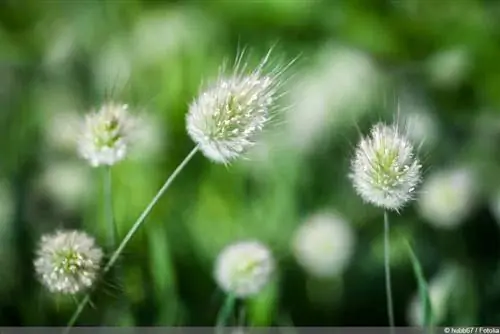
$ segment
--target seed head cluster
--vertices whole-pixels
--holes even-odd
[[[215,279],[220,288],[227,293],[242,298],[253,296],[260,292],[269,281],[274,270],[274,262],[272,254],[266,246],[256,241],[244,241],[227,246],[219,255],[215,265]]]
[[[414,198],[415,189],[421,183],[421,166],[414,154],[414,149],[410,141],[399,130],[397,125],[389,125],[378,123],[372,129],[370,135],[362,139],[358,145],[351,163],[352,171],[350,177],[357,192],[365,201],[382,208],[397,211]]]
[[[91,165],[95,167],[103,165],[113,165],[125,158],[132,140],[132,130],[134,125],[134,121],[128,112],[128,106],[114,103],[110,103],[103,105],[97,112],[89,113],[86,117],[83,129],[80,135],[79,144],[79,153],[84,159],[88,160]]]
[[[265,74],[262,69],[266,59],[258,68],[249,74],[236,73],[230,76],[220,76],[217,81],[207,88],[190,106],[186,121],[188,134],[199,147],[202,153],[213,162],[226,164],[238,158],[254,145],[258,136],[273,117],[273,112],[276,107],[275,103],[278,98],[278,90],[281,83],[280,74]]]
[[[102,251],[95,243],[94,239],[85,233],[77,231],[59,231],[53,234],[43,236],[41,239],[34,264],[36,272],[41,282],[50,291],[54,293],[71,294],[75,294],[84,290],[92,286],[97,277],[103,255]]]

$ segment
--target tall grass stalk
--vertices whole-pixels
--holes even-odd
[[[427,334],[432,334],[434,329],[434,319],[427,281],[425,279],[422,267],[414,251],[413,250],[409,241],[405,240],[407,249],[408,251],[418,285],[420,304],[421,302],[421,310],[422,314],[421,319],[421,327],[427,329]]]
[[[223,329],[227,324],[236,304],[236,298],[233,294],[228,294],[217,316],[216,325],[216,334],[221,334],[223,333]]]
[[[390,270],[390,248],[389,219],[387,209],[384,213],[384,260],[385,272],[386,292],[386,296],[388,317],[390,329],[390,333],[393,334],[394,332],[394,316],[392,294],[392,290]]]
[[[156,204],[178,175],[198,151],[198,146],[197,146],[191,150],[191,151],[178,166],[166,181],[133,225],[124,238],[118,247],[114,252],[104,267],[103,266],[102,274],[107,273],[115,263],[128,243],[148,216]],[[64,332],[64,334],[68,333],[85,307],[90,301],[90,296],[88,293],[81,301],[70,319]]]
[[[104,195],[106,222],[107,228],[108,246],[112,248],[116,247],[118,236],[117,226],[114,217],[113,201],[112,182],[112,167],[107,165],[104,169]]]

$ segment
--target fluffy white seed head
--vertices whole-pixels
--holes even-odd
[[[264,245],[257,241],[243,241],[228,246],[220,253],[216,262],[214,275],[217,283],[222,290],[229,294],[242,298],[249,297],[258,294],[270,280],[275,266],[273,257],[269,249]]]
[[[422,107],[415,105],[409,105],[405,107],[406,111],[401,115],[405,125],[407,137],[414,145],[429,148],[433,146],[437,141],[439,137],[439,130],[437,122],[433,115]]]
[[[54,149],[68,152],[72,152],[75,148],[75,144],[77,143],[78,135],[78,131],[81,119],[77,113],[65,112],[60,112],[49,117],[44,129],[47,146]]]
[[[96,112],[91,113],[87,115],[85,121],[79,140],[79,153],[84,159],[88,160],[91,165],[95,167],[103,165],[113,165],[125,158],[132,140],[132,133],[134,125],[134,119],[129,115],[127,105],[113,103],[109,103],[104,105]]]
[[[91,287],[97,278],[103,254],[102,250],[95,244],[95,240],[84,232],[74,231],[59,231],[53,234],[42,236],[37,252],[37,256],[34,264],[36,273],[44,286],[50,291],[54,293],[71,294],[75,294]]]
[[[264,73],[263,68],[267,61],[267,56],[258,67],[249,74],[245,74],[237,68],[234,74],[227,76],[222,75],[211,85],[190,105],[186,120],[188,134],[199,147],[203,154],[212,161],[226,164],[242,156],[254,145],[265,127],[272,119],[277,107],[279,88],[282,82],[280,78],[282,72]]]
[[[72,211],[81,208],[90,192],[89,184],[91,184],[91,175],[86,167],[76,161],[51,162],[45,168],[38,181],[40,189],[58,204],[62,209]]]
[[[364,201],[385,209],[397,211],[414,198],[415,189],[421,183],[421,166],[414,154],[414,147],[404,134],[400,133],[397,125],[389,125],[378,123],[372,129],[370,135],[362,139],[358,145],[351,163],[352,171],[350,177],[357,192]]]
[[[342,272],[348,264],[353,254],[355,242],[355,236],[349,224],[342,218],[333,213],[316,213],[309,218],[296,230],[292,243],[293,252],[299,264],[311,275],[322,278],[334,277]]]
[[[421,215],[427,222],[438,228],[449,229],[456,227],[461,224],[473,208],[476,200],[478,180],[473,170],[466,167],[459,167],[449,170],[445,170],[437,171],[430,175],[422,185],[421,194],[418,200],[418,208]]]
[[[472,59],[470,49],[463,47],[457,47],[440,51],[429,58],[427,62],[427,73],[432,84],[441,88],[450,88],[457,87],[457,85],[461,84],[470,72],[472,63]]]
[[[316,149],[323,141],[328,139],[329,134],[334,134],[340,129],[358,121],[371,110],[379,89],[383,86],[379,70],[372,59],[365,54],[352,48],[340,47],[335,46],[326,48],[318,52],[311,65],[299,73],[291,86],[291,93],[287,94],[293,107],[286,115],[287,142],[296,150],[307,151]]]

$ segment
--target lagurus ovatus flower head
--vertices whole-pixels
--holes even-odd
[[[257,241],[245,241],[228,245],[219,255],[216,262],[214,274],[216,282],[223,291],[234,296],[242,298],[249,297],[258,294],[270,280],[274,270],[274,259],[269,249],[264,245]]]
[[[105,165],[111,166],[125,158],[132,140],[132,136],[135,120],[130,116],[127,105],[112,103],[105,104],[96,112],[91,113],[86,116],[83,128],[80,134],[79,143],[79,153],[85,159],[94,167]]]
[[[37,256],[34,264],[36,273],[44,286],[50,291],[55,293],[70,294],[75,294],[89,288],[93,285],[97,278],[103,254],[101,248],[96,245],[95,240],[84,232],[76,231],[58,231],[57,233],[42,236],[37,252]]]
[[[420,214],[425,220],[436,228],[447,229],[452,229],[457,227],[466,220],[468,216],[473,210],[477,202],[480,191],[477,172],[469,166],[458,166],[448,169],[437,170],[430,174],[426,180],[422,185],[421,190],[422,190],[417,202],[417,208]]]
[[[397,124],[389,125],[378,123],[372,128],[369,136],[362,138],[357,147],[351,163],[351,172],[350,177],[357,192],[363,200],[384,209],[397,211],[414,198],[416,187],[421,183],[421,164],[415,155],[413,145],[403,132],[398,128]]]
[[[233,73],[229,75],[221,73],[218,79],[210,85],[191,103],[186,119],[187,132],[205,156],[214,162],[226,164],[242,156],[255,144],[259,136],[280,108],[279,101],[279,91],[284,81],[282,75],[286,68],[275,69],[266,73],[264,69],[269,62],[270,52],[258,66],[247,74],[245,70],[247,65],[241,65],[243,54],[239,55],[236,67]]]
[[[320,278],[326,278],[333,277],[342,273],[348,265],[353,254],[356,242],[356,238],[354,232],[349,223],[340,216],[334,213],[326,212],[318,212],[307,218],[305,222],[298,227],[292,240],[292,250],[298,263],[311,275]]]

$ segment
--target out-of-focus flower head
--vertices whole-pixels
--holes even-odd
[[[289,96],[292,107],[286,116],[287,140],[294,148],[305,151],[317,147],[318,141],[322,140],[326,134],[335,132],[343,126],[351,126],[357,123],[359,119],[371,110],[376,98],[378,89],[382,86],[382,77],[371,58],[362,52],[344,47],[326,48],[320,52],[314,63],[297,75]]]
[[[78,131],[80,124],[80,119],[79,114],[67,112],[62,112],[51,115],[45,128],[45,135],[47,143],[51,148],[63,151],[67,151],[74,150],[78,139]]]
[[[97,111],[87,115],[85,121],[79,140],[79,153],[84,159],[88,160],[91,165],[95,167],[103,165],[113,165],[125,158],[132,144],[135,121],[128,112],[128,105],[113,103],[106,103]]]
[[[421,166],[419,161],[415,156],[413,145],[402,132],[397,124],[389,125],[379,123],[372,127],[370,135],[364,138],[359,142],[352,160],[350,177],[357,192],[364,201],[385,209],[397,211],[414,198],[416,187],[421,183]]]
[[[253,296],[259,293],[269,282],[274,271],[275,263],[272,255],[269,249],[264,245],[257,241],[245,241],[232,244],[228,246],[220,253],[216,262],[214,274],[216,282],[223,291],[234,296],[244,298]]]
[[[430,113],[424,106],[413,103],[408,103],[401,106],[400,122],[403,124],[408,138],[416,147],[432,147],[437,141],[439,134],[438,124],[433,114]]]
[[[310,274],[317,277],[332,277],[341,273],[348,264],[352,256],[355,245],[355,235],[348,223],[341,217],[333,213],[321,212],[313,215],[306,220],[297,230],[293,239],[292,246],[293,252],[299,264]]]
[[[432,83],[439,87],[446,88],[451,88],[461,84],[468,74],[471,67],[471,62],[469,50],[463,46],[450,49],[444,50],[435,54],[429,59],[427,64],[428,74]]]
[[[34,264],[36,273],[44,286],[50,291],[54,293],[71,294],[76,294],[91,287],[95,282],[97,278],[103,254],[102,250],[95,244],[95,240],[84,232],[76,231],[58,231],[57,233],[42,236],[37,252],[37,256]]]
[[[44,170],[39,181],[42,189],[64,209],[71,210],[81,207],[82,203],[84,203],[86,195],[88,195],[90,176],[87,169],[79,163],[71,161],[64,162],[51,162]]]
[[[447,229],[456,227],[463,222],[473,207],[476,197],[478,191],[477,187],[478,183],[474,171],[467,167],[458,167],[447,170],[437,171],[429,175],[422,187],[418,203],[419,212],[424,219],[435,227]]]

